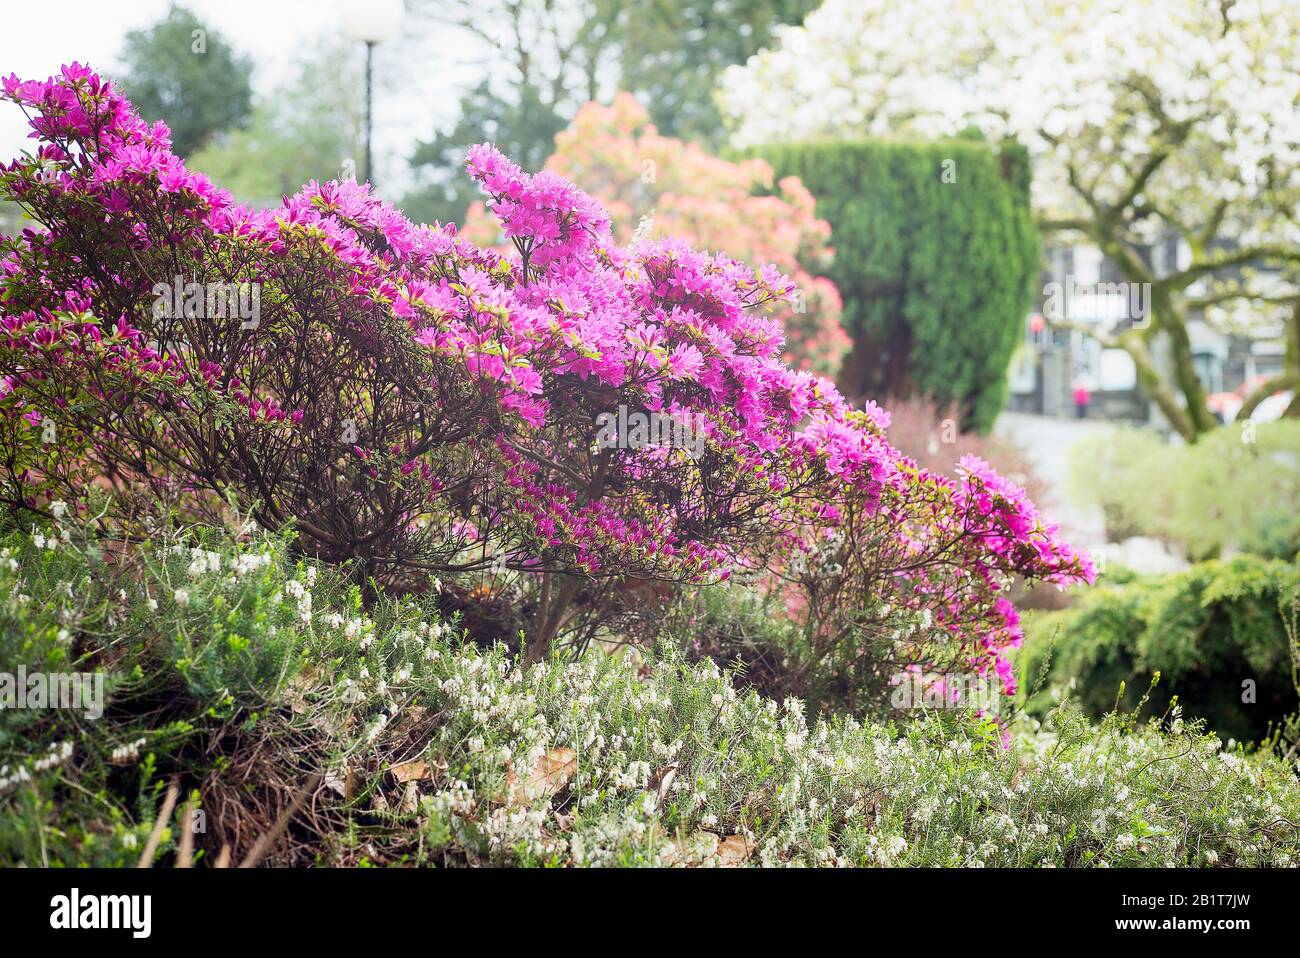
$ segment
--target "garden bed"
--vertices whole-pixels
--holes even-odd
[[[848,716],[809,722],[800,702],[744,693],[711,662],[686,664],[667,642],[658,653],[590,654],[577,662],[554,658],[526,671],[502,646],[481,650],[434,613],[434,599],[386,601],[363,613],[359,591],[330,570],[290,559],[282,537],[162,537],[128,556],[112,554],[56,531],[9,535],[0,569],[4,659],[34,672],[106,670],[101,718],[71,708],[0,712],[0,861],[9,865],[135,865],[157,830],[157,863],[176,861],[187,821],[204,826],[192,839],[199,860],[311,865],[469,865],[1290,866],[1300,852],[1300,787],[1293,770],[1267,754],[1234,753],[1175,714],[1145,724],[1119,713],[1093,724],[1068,705],[1013,726],[1012,746],[1003,749],[995,727],[939,714],[908,713],[896,724],[862,723]],[[181,797],[160,820],[158,812],[173,781]]]

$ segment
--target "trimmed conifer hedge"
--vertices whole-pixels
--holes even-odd
[[[766,146],[755,151],[773,165],[778,176],[798,175],[817,199],[816,214],[830,223],[837,257],[829,274],[844,298],[843,323],[856,343],[841,376],[849,395],[882,398],[917,394],[960,409],[963,428],[989,429],[1006,400],[1006,367],[1021,336],[1040,262],[1040,248],[1029,207],[1029,159],[1019,144],[995,146],[979,140],[960,139],[927,143],[870,141],[798,143]]]

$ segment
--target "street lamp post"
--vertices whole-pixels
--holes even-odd
[[[366,40],[365,85],[365,116],[364,139],[364,173],[366,180],[373,184],[372,151],[373,95],[372,69],[373,53],[377,42],[370,40]]]
[[[343,8],[343,31],[350,38],[362,41],[366,45],[364,177],[373,187],[374,181],[372,162],[373,91],[372,75],[374,47],[397,33],[403,12],[402,0],[353,0]]]

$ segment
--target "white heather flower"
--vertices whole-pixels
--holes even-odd
[[[388,723],[389,719],[388,715],[384,713],[380,713],[367,734],[367,742],[373,742],[382,732]]]
[[[61,520],[67,515],[67,503],[61,500],[57,500],[51,503],[51,512],[55,520]]]
[[[173,599],[176,604],[183,607],[188,606],[190,600],[190,596],[188,591],[184,589],[177,589],[174,593]]]
[[[246,575],[270,564],[271,558],[270,553],[253,554],[245,553],[235,558],[232,562],[236,576]]]
[[[127,764],[138,759],[140,749],[145,745],[146,739],[140,738],[130,743],[115,747],[111,753],[110,760],[113,764]]]

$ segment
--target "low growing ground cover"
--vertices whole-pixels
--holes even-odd
[[[128,553],[105,549],[70,523],[7,535],[0,557],[0,658],[33,673],[106,671],[101,717],[73,708],[5,709],[0,720],[0,863],[134,865],[158,828],[157,862],[173,863],[189,822],[203,826],[193,837],[197,858],[284,864],[459,865],[638,865],[1289,866],[1300,853],[1300,788],[1293,770],[1271,755],[1231,751],[1174,712],[1147,723],[1116,713],[1093,725],[1069,704],[1013,726],[1011,748],[1000,747],[997,727],[937,713],[902,713],[894,723],[865,723],[848,716],[810,722],[801,703],[746,693],[711,661],[687,664],[669,635],[652,652],[551,659],[527,670],[502,645],[482,649],[434,613],[432,600],[385,600],[363,613],[359,589],[328,568],[290,558],[285,538],[251,531],[239,540],[204,532],[166,533]],[[180,795],[169,815],[158,815],[173,780]]]

